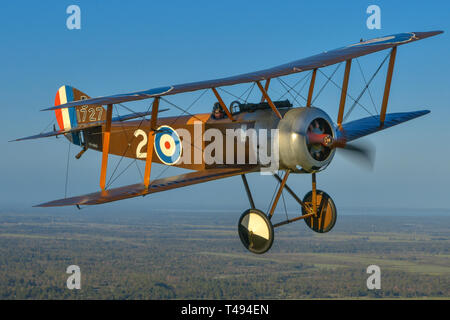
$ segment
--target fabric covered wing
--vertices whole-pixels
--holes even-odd
[[[81,102],[76,101],[45,109],[43,110],[52,110],[89,104],[114,104],[131,101],[141,100],[158,96],[171,95],[180,93],[225,86],[264,80],[270,78],[278,77],[309,70],[324,67],[361,56],[415,41],[436,35],[442,33],[442,31],[432,31],[430,32],[420,32],[402,33],[369,40],[360,42],[305,58],[271,68],[235,76],[211,80],[176,85],[130,93],[88,99]]]
[[[131,198],[168,190],[224,178],[255,171],[255,168],[247,168],[245,169],[237,168],[231,169],[214,169],[192,172],[175,176],[159,179],[152,181],[148,189],[142,183],[130,185],[93,193],[74,197],[57,200],[37,205],[34,207],[53,207],[60,206],[83,205],[93,205]]]
[[[376,116],[364,118],[349,122],[342,125],[342,130],[337,130],[338,138],[344,138],[348,142],[362,137],[391,127],[396,125],[413,119],[424,115],[429,113],[429,110],[423,110],[419,111],[398,113],[393,113],[387,114],[383,126],[380,126],[380,116]]]

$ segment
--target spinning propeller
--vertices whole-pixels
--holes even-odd
[[[367,142],[365,143],[348,143],[344,135],[342,135],[335,140],[332,135],[321,122],[320,119],[315,119],[309,126],[307,131],[308,143],[308,149],[312,157],[320,162],[327,157],[333,149],[337,148],[341,150],[343,155],[355,163],[369,169],[373,169],[375,151],[375,147],[371,144]]]

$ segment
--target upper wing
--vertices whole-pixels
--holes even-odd
[[[170,95],[198,90],[238,84],[259,81],[323,67],[327,66],[389,48],[429,37],[442,33],[444,31],[433,31],[429,32],[420,32],[402,33],[369,40],[360,42],[305,58],[271,68],[235,76],[205,81],[182,84],[141,91],[89,99],[80,101],[76,101],[45,109],[43,110],[52,110],[90,104],[114,104],[131,101],[146,99],[159,96]]]
[[[105,203],[134,197],[143,196],[149,194],[201,183],[233,176],[255,171],[256,167],[244,169],[239,168],[227,169],[212,169],[187,173],[175,176],[159,179],[152,181],[147,190],[144,184],[140,183],[121,187],[70,198],[66,198],[45,203],[35,206],[36,207],[52,207],[59,206],[82,205],[92,205]]]
[[[368,117],[349,122],[342,125],[342,130],[337,130],[338,138],[343,137],[347,143],[349,142],[370,134],[389,128],[396,125],[413,119],[424,115],[429,113],[429,110],[423,110],[419,111],[398,113],[393,113],[387,114],[383,126],[380,126],[380,116],[376,116]]]

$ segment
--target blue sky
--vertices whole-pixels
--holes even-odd
[[[366,138],[378,148],[374,172],[364,171],[337,155],[328,169],[318,175],[318,186],[332,196],[339,208],[449,208],[450,152],[448,147],[450,111],[449,64],[450,3],[446,1],[322,1],[318,2],[306,1],[170,1],[74,1],[50,1],[0,2],[1,71],[0,76],[1,108],[0,127],[1,211],[44,210],[30,208],[34,204],[64,197],[66,164],[69,146],[65,139],[53,139],[16,143],[7,143],[12,139],[40,132],[55,119],[53,113],[38,110],[52,105],[57,89],[64,84],[69,84],[93,96],[99,96],[225,76],[262,69],[366,39],[400,32],[444,30],[444,35],[399,47],[388,110],[392,112],[425,109],[431,109],[430,115]],[[228,179],[108,205],[96,210],[154,210],[162,208],[178,208],[208,210],[218,207],[233,210],[245,210],[248,204],[240,177]],[[77,195],[98,190],[100,154],[90,151],[80,160],[73,159],[78,149],[72,145],[69,170],[68,195]],[[275,187],[275,179],[256,175],[249,176],[258,207],[265,210]],[[316,103],[336,119],[339,93],[331,84]],[[81,7],[81,30],[67,30],[66,25],[66,7],[75,3]],[[366,9],[371,3],[381,7],[381,30],[369,30],[366,26]],[[310,190],[310,176],[292,176],[288,183],[301,196]],[[367,79],[387,52],[359,59]],[[349,93],[356,97],[363,86],[357,65],[353,64]],[[372,94],[379,109],[385,74],[384,68],[374,83]],[[135,168],[118,180],[115,186],[138,182],[139,176]],[[197,112],[209,112],[213,99],[209,95],[192,109]],[[197,95],[193,94],[172,98],[173,103],[189,105]],[[147,107],[147,101],[127,105],[139,111]],[[353,119],[368,115],[361,108],[352,114]],[[335,78],[338,83],[342,81],[342,68]],[[295,203],[289,200],[289,210],[297,210]],[[177,174],[179,170],[172,168],[166,174]],[[229,89],[241,93],[246,87]],[[157,166],[153,173],[157,175],[163,169]],[[366,96],[361,102],[372,106]],[[74,211],[69,208],[54,212]],[[112,159],[111,169],[118,159]],[[332,69],[323,70],[330,74]]]

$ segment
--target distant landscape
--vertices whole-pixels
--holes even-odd
[[[409,216],[375,214],[365,215],[340,215],[334,229],[329,234],[315,234],[301,221],[276,229],[274,246],[265,255],[255,255],[245,250],[239,240],[236,226],[240,213],[169,211],[150,210],[146,213],[123,212],[123,214],[100,215],[84,210],[59,215],[49,209],[49,214],[0,212],[0,299],[306,299],[317,298],[362,299],[385,298],[418,299],[450,299],[450,215],[435,215],[425,212]],[[69,290],[66,286],[68,265],[78,265],[81,270],[81,290]],[[374,264],[381,268],[381,290],[367,290],[367,267]],[[275,214],[274,223],[283,218],[283,214]]]

